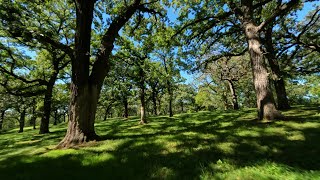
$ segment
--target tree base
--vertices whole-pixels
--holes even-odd
[[[269,120],[284,120],[285,118],[285,116],[279,111],[273,106],[275,105],[266,105],[263,110],[263,112],[260,111],[258,114],[259,120],[264,120],[262,119]],[[261,113],[263,114],[260,114]]]
[[[41,130],[40,129],[39,134],[47,134],[51,132],[48,130]]]
[[[90,141],[96,141],[100,140],[100,137],[95,133],[91,133],[87,135],[86,135],[83,133],[67,133],[64,139],[60,142],[56,148],[59,149],[63,149],[72,147],[84,144]]]
[[[142,121],[142,120],[138,123],[141,125],[147,124],[148,122],[146,120]]]

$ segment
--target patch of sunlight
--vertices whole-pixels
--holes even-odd
[[[39,140],[31,140],[27,141],[15,142],[14,146],[15,145],[32,145],[34,143],[40,142],[43,140],[41,139]]]
[[[220,127],[223,128],[228,127],[233,125],[233,122],[224,122],[220,124]]]
[[[109,153],[103,153],[101,154],[91,154],[87,156],[84,156],[83,160],[82,158],[82,165],[85,166],[95,166],[99,164],[100,163],[102,163],[109,160],[115,159],[114,155],[113,155]]]
[[[244,144],[246,144],[250,146],[250,147],[254,147],[251,149],[255,149],[255,151],[257,151],[261,153],[265,153],[269,151],[270,148],[266,145],[262,145],[255,141],[253,141],[245,140],[241,142]]]
[[[278,135],[285,135],[286,131],[287,130],[283,127],[270,127],[263,129],[263,132],[260,132],[264,134],[262,135],[269,135],[273,136]]]
[[[75,149],[63,149],[61,150],[53,150],[45,153],[41,155],[41,156],[53,158],[57,158],[61,156],[68,155],[72,155],[79,154],[79,151]]]
[[[234,153],[234,149],[236,145],[235,143],[231,142],[224,142],[220,143],[217,143],[215,146],[216,148],[223,152],[227,154],[232,154]]]
[[[319,179],[320,171],[304,171],[302,172],[285,165],[275,163],[271,162],[267,162],[263,164],[256,164],[251,166],[247,166],[240,168],[229,168],[228,172],[224,169],[228,169],[228,167],[224,168],[223,166],[223,171],[218,172],[213,169],[210,171],[206,170],[201,174],[200,179],[218,179],[233,180],[237,179],[256,180],[256,179],[263,180],[267,180],[271,179],[276,180],[283,180],[281,179],[291,180],[302,179],[300,180],[309,179]]]
[[[320,128],[320,126],[319,122],[305,122],[302,124],[303,123],[290,122],[292,123],[283,124],[286,126],[290,128],[296,129],[300,130],[310,128]]]
[[[305,141],[306,139],[303,133],[299,131],[290,131],[292,132],[288,132],[287,135],[287,139],[293,141]]]
[[[26,155],[32,153],[34,151],[34,147],[32,146],[30,147],[25,147],[18,150],[14,150],[8,151],[7,152],[4,156],[0,156],[0,161],[6,160],[8,158],[19,155],[23,154]]]
[[[152,170],[153,174],[152,172],[151,177],[153,179],[172,179],[175,175],[174,170],[171,169],[167,167],[155,167],[153,171]]]
[[[247,137],[259,137],[261,136],[259,132],[251,129],[246,129],[248,130],[243,130],[239,131],[236,133],[238,136]]]
[[[181,133],[182,135],[190,137],[194,137],[198,136],[198,133],[190,131],[186,132]]]
[[[85,147],[82,149],[96,152],[113,151],[116,151],[120,146],[129,141],[129,139],[120,139],[118,140],[106,140],[98,144],[97,146]]]

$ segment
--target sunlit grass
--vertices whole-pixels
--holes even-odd
[[[148,125],[139,125],[138,117],[132,117],[128,119],[110,119],[106,121],[97,121],[96,126],[97,133],[105,140],[97,142],[91,142],[83,146],[60,150],[54,148],[64,136],[66,129],[66,123],[51,127],[51,133],[47,135],[39,135],[37,131],[27,127],[25,132],[18,134],[16,129],[0,134],[0,179],[64,179],[68,178],[77,179],[254,179],[320,179],[320,145],[319,141],[320,133],[320,119],[318,107],[306,107],[300,106],[286,112],[287,120],[271,122],[259,122],[255,120],[255,110],[228,111],[202,112],[177,115],[171,118],[164,116],[150,117]]]

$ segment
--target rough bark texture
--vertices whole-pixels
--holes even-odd
[[[226,81],[228,82],[229,87],[232,98],[232,105],[234,110],[238,110],[239,108],[239,106],[237,96],[233,82],[230,80]]]
[[[98,138],[94,130],[94,121],[98,98],[100,90],[97,85],[89,83],[89,69],[90,51],[91,29],[92,20],[93,18],[94,0],[76,0],[76,25],[75,48],[75,58],[72,62],[72,73],[71,94],[71,98],[69,108],[69,120],[67,132],[65,137],[60,143],[57,147],[61,148],[83,143]]]
[[[242,14],[240,19],[242,24],[243,29],[247,40],[248,46],[248,50],[250,55],[250,59],[252,68],[253,78],[256,95],[257,100],[258,118],[259,120],[264,119],[272,120],[275,119],[283,118],[283,116],[276,108],[274,101],[273,95],[270,89],[269,78],[269,74],[267,70],[263,53],[261,49],[260,31],[263,26],[258,26],[254,23],[253,12],[254,11],[253,6],[253,1],[241,0],[241,6]],[[268,23],[267,21],[262,24]]]
[[[125,10],[121,15],[115,17],[109,26],[108,30],[105,33],[102,38],[100,47],[97,54],[96,59],[91,69],[90,66],[90,52],[91,28],[93,17],[93,13],[95,0],[75,0],[76,6],[76,19],[75,52],[75,56],[71,58],[72,68],[71,98],[69,108],[69,118],[68,129],[65,137],[58,146],[58,148],[63,148],[83,143],[87,141],[99,139],[94,130],[94,123],[98,100],[103,82],[110,68],[109,58],[114,46],[114,42],[120,30],[136,11],[140,4],[140,0],[136,0],[129,6]]]
[[[261,49],[261,43],[259,37],[259,33],[257,27],[253,23],[249,22],[244,22],[244,28],[245,32],[248,43],[251,63],[252,68],[254,85],[256,94],[257,101],[258,115],[258,120],[265,119],[271,120],[281,118],[283,117],[276,109],[272,93],[270,89],[269,78],[269,74],[267,71],[266,65],[264,61],[263,53]]]
[[[24,108],[20,114],[19,124],[19,128],[20,128],[18,132],[21,133],[23,132],[25,124],[25,120],[26,108]]]
[[[276,59],[275,55],[275,51],[273,46],[272,37],[272,27],[270,27],[266,30],[265,37],[265,46],[267,51],[266,56],[268,60],[273,76],[273,81],[276,92],[277,98],[277,108],[281,110],[290,108],[290,105],[287,96],[284,79],[282,74],[283,74],[281,70],[280,69],[279,64]]]
[[[0,130],[4,129],[3,128],[3,123],[5,114],[5,110],[1,110],[0,124]]]

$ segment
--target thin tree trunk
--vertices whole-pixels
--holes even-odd
[[[258,28],[254,24],[250,22],[243,22],[245,34],[248,42],[248,48],[250,56],[251,63],[253,75],[253,79],[256,93],[257,101],[258,115],[258,119],[260,120],[265,118],[271,120],[284,117],[276,109],[272,93],[269,86],[269,74],[267,71],[266,65],[264,61],[263,53],[261,49],[261,44],[259,36]]]
[[[43,111],[43,115],[41,119],[40,129],[39,134],[42,134],[49,133],[49,124],[51,111],[52,99],[53,88],[54,82],[52,83],[51,81],[51,83],[47,85],[47,87],[44,98]],[[56,79],[55,77],[54,79]]]
[[[285,109],[289,109],[290,107],[286,92],[285,85],[284,81],[283,76],[278,63],[275,56],[275,51],[273,46],[272,37],[272,27],[270,27],[266,30],[265,39],[266,37],[265,46],[267,51],[266,56],[268,60],[269,64],[273,74],[273,82],[275,87],[277,98],[277,108],[281,110]]]
[[[140,111],[140,124],[146,124],[147,122],[146,118],[145,105],[145,87],[144,83],[145,83],[144,79],[145,74],[141,66],[139,71],[140,81],[140,85],[139,83],[140,89],[140,104],[141,102]]]
[[[153,109],[153,114],[156,115],[157,115],[157,102],[156,95],[157,97],[155,90],[156,92],[155,88],[152,88],[152,95]]]
[[[184,104],[182,100],[180,103],[181,109],[181,113],[185,112],[184,111]]]
[[[169,100],[169,117],[173,117],[173,111],[172,107],[173,95],[171,88],[171,84],[168,82],[170,81],[167,82],[168,86]]]
[[[3,123],[5,115],[5,110],[1,110],[0,124],[0,130],[4,129],[3,128]]]
[[[53,125],[57,125],[58,123],[58,117],[59,119],[57,110],[55,110],[54,113],[54,121]]]
[[[124,118],[128,118],[129,117],[128,108],[128,100],[126,96],[122,98],[125,98],[123,99],[124,111]]]
[[[234,110],[238,110],[239,108],[238,102],[237,95],[235,91],[235,88],[233,82],[231,80],[227,80],[230,90],[232,97],[232,102],[233,108]]]
[[[158,103],[158,115],[159,115],[163,114],[161,112],[161,98],[159,98],[157,99]]]
[[[26,108],[24,108],[20,115],[19,124],[20,129],[19,130],[18,132],[21,133],[23,132],[25,124],[25,120]]]

